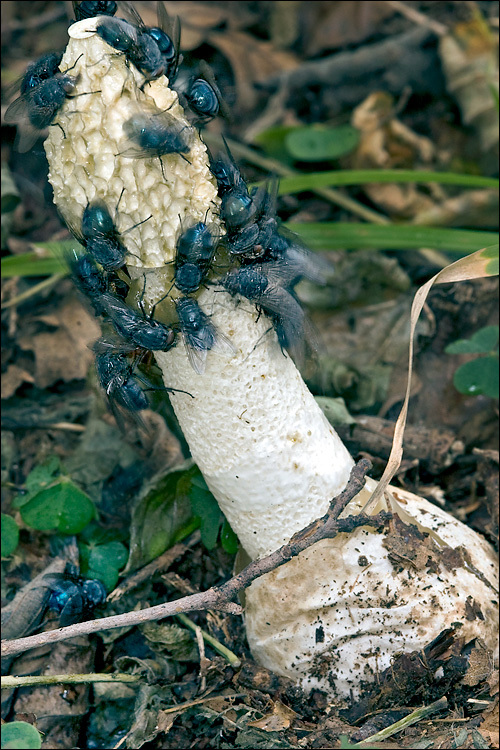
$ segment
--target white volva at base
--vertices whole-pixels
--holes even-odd
[[[478,637],[493,651],[498,649],[498,632],[497,559],[490,545],[472,530],[443,511],[416,495],[394,488],[400,505],[399,512],[405,523],[416,522],[421,530],[428,531],[439,546],[462,547],[467,551],[472,569],[461,567],[449,569],[442,563],[436,573],[425,567],[417,570],[408,565],[396,566],[388,557],[388,550],[384,545],[385,534],[366,527],[317,543],[280,568],[256,580],[246,591],[246,632],[253,655],[259,662],[278,674],[298,680],[305,689],[320,688],[339,701],[359,694],[361,681],[374,681],[379,673],[390,666],[392,658],[399,652],[423,649],[443,630],[458,622],[461,626],[456,634],[466,642]],[[367,484],[372,492],[376,482],[368,479]],[[471,619],[472,608],[481,614]],[[370,495],[365,488],[363,501]],[[359,510],[347,507],[347,513]]]

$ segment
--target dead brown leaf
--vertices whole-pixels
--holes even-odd
[[[434,474],[439,474],[442,469],[452,464],[456,457],[464,453],[464,447],[452,431],[428,428],[424,425],[407,426],[405,437],[405,455],[408,460],[416,459],[425,463],[427,469]],[[348,446],[352,450],[351,444],[355,443],[354,452],[364,450],[371,454],[385,458],[389,456],[394,433],[394,421],[368,415],[364,415],[356,417],[356,424],[345,426],[340,431],[343,441],[347,440]],[[395,401],[403,399],[405,384],[402,377],[399,389],[391,389],[391,393],[398,396]],[[429,497],[431,487],[426,485],[426,492]]]
[[[85,378],[93,358],[92,352],[88,348],[100,335],[100,328],[94,317],[78,302],[74,300],[68,302],[52,314],[39,317],[38,320],[55,328],[54,332],[42,332],[23,337],[19,342],[23,349],[33,350],[35,357],[35,384],[41,388],[46,388],[60,380],[67,382],[72,380]]]
[[[494,660],[492,651],[486,647],[484,643],[477,638],[475,647],[470,653],[468,669],[463,679],[464,684],[470,686],[474,686],[486,680],[492,675],[494,668]]]
[[[161,415],[148,409],[141,412],[141,420],[146,429],[139,425],[132,425],[128,433],[128,437],[131,443],[139,442],[146,462],[151,471],[155,473],[164,472],[169,468],[184,461],[180,443],[176,436],[170,431]]]
[[[272,43],[259,40],[241,31],[233,31],[225,34],[212,33],[207,37],[207,41],[219,50],[230,62],[236,82],[236,92],[239,105],[245,109],[250,109],[255,106],[257,99],[257,93],[254,87],[254,83],[263,81],[278,73],[296,68],[299,64],[298,58],[292,53],[282,50],[276,49]]]
[[[343,47],[349,44],[362,41],[374,33],[383,19],[394,14],[394,10],[387,4],[381,1],[364,2],[360,0],[341,0],[337,2],[323,2],[313,1],[304,4],[303,33],[306,54],[312,56],[325,50],[337,47]]]
[[[493,696],[498,696],[499,690],[499,670],[495,669],[491,674],[487,680],[488,686],[489,686],[490,696],[495,697]]]
[[[412,131],[394,116],[395,103],[392,97],[385,92],[373,92],[353,112],[352,123],[361,133],[360,141],[356,151],[352,158],[352,167],[359,169],[384,168],[412,168],[429,165],[434,155],[434,148],[430,140]],[[402,218],[412,218],[417,214],[423,214],[432,210],[435,202],[417,185],[411,184],[366,184],[364,190],[370,199],[386,212]]]
[[[408,525],[395,516],[391,524],[391,530],[384,540],[383,545],[388,551],[388,558],[396,570],[407,568],[411,570],[419,570],[430,567],[431,562],[434,563],[433,567],[439,569],[439,556],[437,546],[431,537]]]
[[[20,386],[25,382],[30,383],[34,383],[34,376],[22,368],[14,364],[10,364],[7,369],[6,372],[2,374],[1,389],[1,398],[6,399],[13,395]]]
[[[413,224],[428,226],[445,226],[454,227],[472,226],[478,229],[482,227],[489,228],[496,225],[498,214],[498,194],[492,190],[472,190],[463,192],[459,195],[445,200],[438,204],[416,209],[413,220]]]
[[[488,743],[489,741],[489,747],[494,748],[499,748],[499,738],[500,734],[499,729],[498,696],[497,696],[490,706],[483,712],[483,721],[480,726],[479,732]]]
[[[254,727],[269,732],[282,731],[289,728],[292,722],[297,715],[293,710],[278,701],[273,704],[273,711],[260,719],[252,722],[248,722],[248,726]]]
[[[250,24],[255,20],[254,15],[239,3],[232,3],[218,4],[210,2],[191,2],[187,1],[173,2],[168,0],[164,4],[170,16],[174,18],[178,15],[181,25],[181,49],[185,51],[191,51],[207,41],[209,31],[225,23],[230,29],[241,28]],[[156,12],[152,6],[154,4],[150,3],[140,7],[140,13],[146,25],[157,26]]]
[[[175,713],[169,713],[163,710],[159,710],[157,717],[157,727],[158,731],[163,733],[168,734],[174,723],[176,719],[183,711],[173,712]]]
[[[447,82],[448,91],[455,97],[461,110],[464,123],[476,128],[481,149],[485,152],[492,150],[498,154],[499,137],[498,132],[499,121],[498,110],[495,100],[499,94],[498,42],[478,11],[470,21],[457,24],[451,32],[441,38],[439,49]]]

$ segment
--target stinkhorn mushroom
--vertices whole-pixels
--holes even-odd
[[[365,527],[316,544],[286,564],[255,581],[246,591],[246,626],[250,647],[257,660],[275,672],[295,678],[306,688],[317,686],[340,698],[357,693],[363,680],[372,681],[398,651],[423,647],[451,623],[459,623],[466,641],[478,637],[494,648],[497,604],[495,555],[489,544],[471,529],[421,498],[393,488],[373,511],[388,509],[400,520],[386,532]],[[231,296],[214,282],[196,296],[199,304],[234,347],[234,352],[209,351],[203,375],[195,371],[182,344],[155,354],[167,387],[185,391],[169,395],[193,457],[248,555],[255,559],[272,552],[328,509],[331,499],[345,487],[354,461],[309,392],[291,358],[282,351],[270,320],[245,299]],[[99,198],[111,211],[119,204],[117,222],[120,233],[137,224],[131,233],[122,234],[129,273],[144,282],[144,301],[150,308],[171,290],[154,314],[166,322],[174,320],[176,290],[172,285],[176,240],[189,221],[209,221],[224,234],[218,211],[220,201],[203,142],[194,130],[189,130],[189,154],[170,153],[160,158],[132,158],[127,154],[129,121],[143,112],[165,112],[179,120],[181,129],[191,127],[166,77],[147,82],[140,72],[95,33],[97,19],[85,19],[69,28],[70,41],[60,66],[78,77],[75,93],[88,95],[65,101],[45,142],[56,206],[67,221],[78,226],[88,202]],[[358,513],[376,483],[368,479],[364,491],[348,505],[343,515]]]

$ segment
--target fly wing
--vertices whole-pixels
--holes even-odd
[[[125,150],[120,151],[119,155],[129,158],[151,158],[172,153],[188,153],[194,138],[194,130],[166,111],[148,111],[147,113],[139,112],[126,121],[123,125],[123,131],[126,137],[124,142]],[[147,143],[149,134],[151,134],[151,146]]]
[[[184,337],[186,352],[190,363],[196,373],[203,375],[205,371],[207,355],[208,350],[199,348],[194,346]]]
[[[283,346],[292,346],[300,341],[304,339],[304,326],[305,314],[298,300],[288,291],[282,287],[269,284],[268,286],[257,302],[265,312],[267,312],[280,327],[283,335]]]
[[[133,411],[118,403],[111,393],[107,399],[108,405],[119,429],[124,435],[129,435],[130,431],[130,425],[133,424],[140,427],[147,432],[147,426],[139,411]]]
[[[77,592],[67,601],[59,615],[59,624],[62,628],[81,621],[84,617],[84,601],[82,591]]]
[[[137,347],[134,343],[125,341],[116,337],[101,337],[93,343],[90,347],[96,354],[117,353],[121,353],[125,354],[135,352],[137,351]]]
[[[259,272],[267,278],[271,287],[282,287],[287,288],[296,281],[297,273],[295,266],[284,258],[277,261],[270,261],[254,266]]]
[[[333,265],[323,257],[312,252],[303,245],[302,241],[298,235],[285,228],[281,227],[278,233],[287,240],[287,248],[284,253],[285,260],[291,267],[296,269],[297,274],[302,278],[306,278],[312,282],[321,285],[326,285],[334,273]]]
[[[28,112],[31,100],[31,90],[20,96],[13,101],[8,107],[4,115],[4,121],[7,123],[17,123],[28,118]]]
[[[180,20],[178,16],[172,18],[168,13],[164,4],[161,0],[158,0],[157,7],[157,14],[159,27],[170,37],[175,50],[175,57],[169,64],[168,77],[170,85],[175,80],[179,66],[182,61],[182,57],[180,54],[181,30]]]
[[[15,141],[15,148],[18,152],[23,153],[29,151],[41,135],[41,131],[33,127],[29,118],[29,109],[31,105],[31,100],[32,92],[28,91],[26,94],[22,95],[12,102],[7,109],[4,116],[4,121],[9,124],[18,124],[18,130]]]
[[[128,22],[139,29],[141,33],[146,33],[147,29],[140,15],[134,6],[131,2],[127,2],[119,1],[118,3],[119,11]]]
[[[229,338],[224,334],[220,330],[216,329],[216,337],[212,349],[216,353],[230,357],[234,357],[236,355],[237,351],[235,347]]]

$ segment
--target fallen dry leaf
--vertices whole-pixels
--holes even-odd
[[[499,87],[498,42],[478,12],[473,19],[467,22],[457,24],[450,34],[443,36],[440,41],[439,49],[446,78],[448,91],[455,97],[461,110],[464,123],[477,129],[481,149],[486,152],[493,148],[498,153],[499,135],[498,97]]]
[[[10,398],[23,383],[34,383],[34,377],[30,373],[14,364],[10,364],[7,369],[6,372],[2,374],[1,385],[1,398],[4,399]]]
[[[492,651],[486,647],[480,639],[476,639],[476,644],[470,654],[469,661],[469,665],[466,673],[463,679],[463,683],[469,686],[474,686],[486,680],[492,675],[494,668],[494,659]]]
[[[191,51],[207,41],[208,32],[218,27],[222,24],[226,24],[229,29],[236,29],[251,25],[255,18],[253,14],[243,7],[241,3],[228,3],[219,5],[214,3],[181,1],[173,2],[168,0],[164,4],[171,18],[179,17],[181,25],[181,50],[186,51]],[[140,13],[145,25],[157,26],[157,17],[152,2],[140,7]]]
[[[479,732],[488,743],[490,748],[499,748],[499,738],[500,734],[499,729],[498,696],[483,713],[483,720],[479,728]]]
[[[356,152],[352,155],[351,166],[356,169],[389,168],[415,168],[421,166],[428,166],[434,155],[434,146],[429,139],[412,131],[394,116],[395,101],[388,93],[379,91],[371,94],[353,111],[351,122],[360,132],[361,136]],[[435,202],[422,188],[413,183],[405,184],[377,184],[365,184],[364,191],[373,202],[389,214],[408,219],[432,210]]]
[[[257,99],[257,93],[254,87],[255,82],[261,82],[278,73],[296,68],[299,64],[298,58],[292,53],[282,50],[276,49],[272,43],[259,40],[242,31],[231,31],[223,34],[212,33],[207,37],[207,41],[219,50],[230,62],[235,79],[237,97],[239,106],[245,109],[251,109],[255,106]]]
[[[181,711],[170,713],[163,710],[159,710],[157,718],[157,725],[156,727],[158,731],[163,733],[168,734],[176,719],[182,712]]]
[[[325,50],[335,48],[362,41],[376,32],[378,26],[383,19],[394,14],[394,9],[384,2],[375,0],[371,2],[364,2],[360,0],[341,0],[336,2],[312,2],[304,3],[303,24],[303,35],[305,51],[308,56],[313,56]]]
[[[272,713],[266,715],[260,719],[252,722],[248,722],[248,726],[258,728],[264,731],[271,732],[282,731],[289,728],[293,720],[297,714],[291,709],[283,704],[279,700],[274,703]]]
[[[491,674],[487,680],[491,697],[498,696],[499,690],[499,670],[495,669]]]
[[[46,388],[59,380],[68,381],[75,379],[85,379],[94,356],[88,347],[100,336],[100,328],[94,317],[76,300],[72,300],[50,315],[41,316],[36,319],[55,328],[54,332],[43,332],[24,337],[19,342],[22,348],[33,351],[35,356],[35,383],[40,388]]]
[[[493,190],[472,190],[463,192],[459,195],[445,200],[441,203],[427,207],[418,208],[414,215],[413,223],[418,225],[458,227],[471,226],[478,229],[482,227],[489,229],[496,224],[498,215],[498,194]]]

